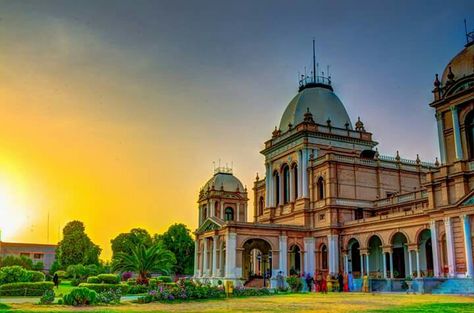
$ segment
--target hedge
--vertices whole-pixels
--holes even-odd
[[[68,305],[78,306],[89,305],[95,304],[97,301],[97,293],[94,291],[87,288],[79,288],[81,287],[72,289],[70,293],[65,295],[63,298],[65,304]]]
[[[96,284],[101,283],[101,280],[96,276],[91,276],[87,278],[87,283]]]
[[[14,283],[4,284],[0,286],[0,296],[43,296],[46,290],[53,290],[54,284],[53,282],[22,282],[18,283]]]
[[[121,280],[120,277],[120,276],[113,274],[101,274],[97,276],[99,280],[103,283],[110,284],[119,284]]]
[[[173,282],[172,278],[169,276],[159,276],[155,279],[157,279],[157,281],[166,283],[170,283]]]
[[[112,284],[98,283],[100,284],[94,283],[82,283],[78,286],[81,287],[85,287],[89,289],[93,290],[99,293],[106,291],[114,290],[115,292],[118,288],[120,290],[122,294],[126,294],[129,288],[130,287],[125,284]]]

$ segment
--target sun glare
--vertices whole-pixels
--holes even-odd
[[[27,218],[25,214],[24,208],[17,200],[15,196],[14,191],[9,188],[3,184],[0,184],[0,223],[1,239],[6,241],[10,238],[14,237],[20,233],[27,227],[26,224]]]

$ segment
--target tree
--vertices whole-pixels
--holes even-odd
[[[100,247],[94,244],[85,232],[85,228],[83,223],[79,221],[71,221],[63,228],[63,238],[59,243],[57,249],[57,259],[62,268],[66,268],[70,265],[79,264],[99,264],[99,256],[101,251]]]
[[[194,270],[194,251],[195,245],[189,229],[183,224],[175,224],[170,226],[168,230],[164,233],[155,237],[155,240],[162,244],[164,248],[172,252],[179,261],[173,268],[174,273],[179,274],[191,275]]]
[[[0,260],[0,267],[15,266],[20,266],[30,271],[33,267],[33,261],[29,258],[25,256],[19,256],[9,255],[7,256],[6,256]]]
[[[132,247],[142,244],[146,247],[151,247],[153,243],[152,237],[150,235],[145,229],[138,228],[134,228],[128,233],[122,233],[118,235],[118,236],[111,240],[111,246],[113,254],[112,259],[115,258],[116,254],[120,252],[130,253]]]
[[[112,267],[114,271],[124,272],[128,271],[137,273],[138,277],[137,282],[140,284],[148,284],[148,278],[151,273],[169,274],[176,262],[175,257],[171,251],[164,249],[160,244],[155,244],[150,247],[147,247],[140,243],[139,245],[132,247],[130,253],[118,252],[115,257]]]

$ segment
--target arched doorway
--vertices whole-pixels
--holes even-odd
[[[369,264],[369,268],[366,270],[370,271],[369,273],[369,277],[372,273],[372,277],[379,278],[383,278],[383,270],[384,268],[383,263],[384,261],[382,247],[382,243],[381,239],[376,234],[370,237],[368,242]]]
[[[301,251],[298,245],[294,245],[290,248],[289,253],[289,264],[290,272],[289,270],[290,275],[297,275],[301,274]]]
[[[319,263],[321,266],[320,270],[325,272],[328,271],[328,250],[326,245],[324,244],[323,244],[320,249],[321,253],[320,254],[320,263]]]
[[[234,212],[233,208],[229,207],[227,207],[224,212],[225,217],[225,221],[233,221],[234,219]]]
[[[432,247],[431,232],[429,229],[425,229],[419,234],[418,241],[419,260],[420,266],[421,276],[429,276],[429,277],[433,276],[433,256]]]
[[[405,278],[407,274],[408,268],[405,266],[409,263],[407,261],[408,257],[407,244],[407,240],[406,236],[402,233],[398,232],[393,236],[392,240],[393,254],[392,253],[393,261],[393,269],[394,273],[393,274],[394,278]]]
[[[358,241],[353,238],[349,241],[348,246],[349,253],[348,258],[348,272],[352,273],[353,277],[360,277],[361,268],[360,257],[360,245]]]
[[[246,283],[254,279],[261,279],[263,286],[269,287],[269,278],[271,277],[272,269],[272,258],[271,247],[269,243],[265,240],[256,238],[253,238],[246,241],[243,246],[243,251],[242,255],[243,261],[243,277]],[[260,276],[255,274],[256,269]]]

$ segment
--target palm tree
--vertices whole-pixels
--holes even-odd
[[[137,282],[140,284],[148,284],[148,276],[153,272],[158,272],[164,274],[169,274],[176,261],[174,254],[168,250],[164,249],[158,243],[148,248],[141,244],[140,244],[131,248],[131,253],[120,252],[116,254],[113,263],[113,270],[116,271],[124,272],[128,271],[137,273],[138,277]]]

